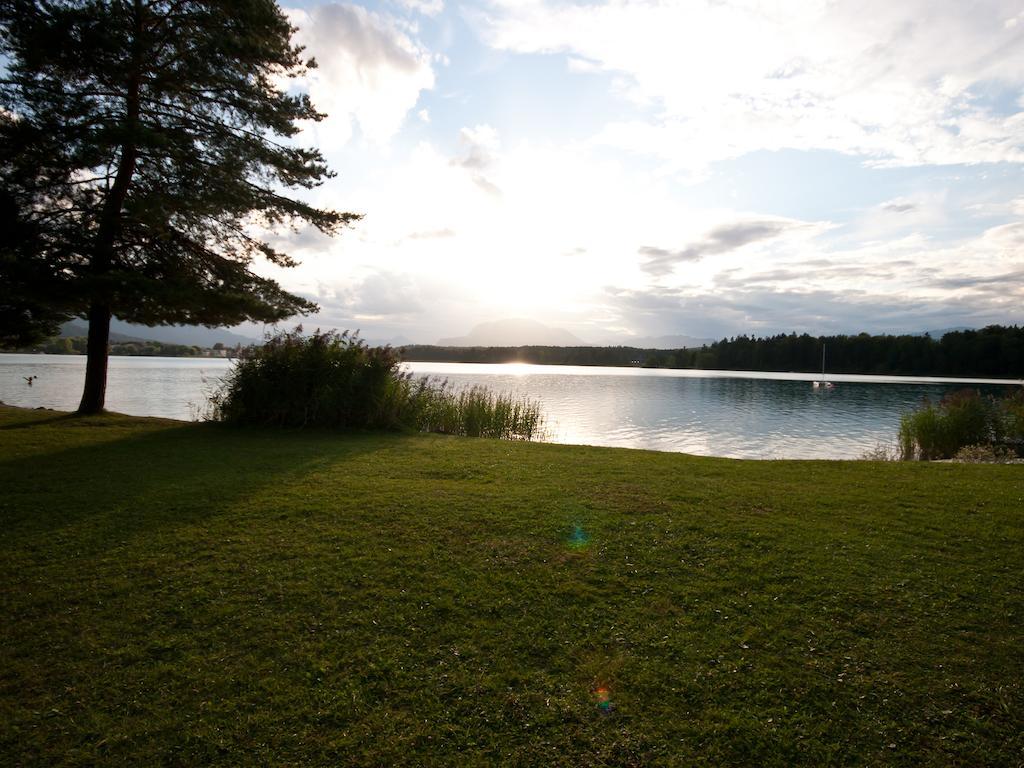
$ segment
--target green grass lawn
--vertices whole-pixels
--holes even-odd
[[[115,415],[82,419],[0,407],[0,764],[5,765],[809,765],[1021,765],[1024,761],[1024,466],[843,462],[749,462],[637,451],[424,436],[249,431]]]

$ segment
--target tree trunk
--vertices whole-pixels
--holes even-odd
[[[109,350],[109,341],[111,314],[109,307],[96,303],[90,307],[88,319],[87,357],[85,383],[82,399],[78,408],[78,414],[94,414],[102,412],[104,408]]]
[[[115,242],[120,230],[122,211],[137,163],[138,149],[136,142],[140,110],[140,99],[142,58],[141,47],[143,6],[140,0],[134,0],[134,20],[130,75],[125,92],[125,123],[127,136],[122,146],[114,180],[103,205],[90,265],[91,273],[99,278],[110,272],[114,259]],[[98,293],[94,293],[88,316],[89,322],[86,373],[83,395],[78,410],[79,414],[96,414],[104,410],[109,348],[109,338],[111,315],[110,298],[103,287]]]

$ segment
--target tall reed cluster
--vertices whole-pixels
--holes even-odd
[[[544,421],[539,405],[533,401],[494,393],[481,385],[458,391],[445,382],[416,377],[402,370],[398,354],[389,347],[370,347],[355,335],[347,333],[319,332],[304,337],[300,328],[293,332],[283,332],[269,338],[264,345],[246,350],[211,399],[213,419],[225,423],[282,427],[309,427],[410,430],[515,440],[541,439]]]
[[[1018,391],[1001,398],[981,395],[977,390],[966,389],[948,395],[936,404],[926,400],[918,411],[902,416],[899,434],[900,457],[905,460],[928,460],[953,458],[964,449],[970,447],[986,447],[999,449],[1004,453],[1024,453],[1024,392]]]
[[[480,385],[456,391],[445,382],[420,379],[409,401],[417,411],[413,420],[420,431],[488,438],[538,440],[543,434],[543,418],[539,405],[533,401],[497,394]]]

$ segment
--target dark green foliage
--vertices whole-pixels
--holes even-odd
[[[56,337],[14,349],[21,353],[80,355],[86,353],[87,337]],[[112,344],[111,353],[116,354],[113,350]]]
[[[242,353],[242,345],[226,347],[219,341],[211,347],[203,347],[193,344],[178,344],[150,339],[134,341],[134,340],[112,341],[110,345],[111,357],[239,357]],[[55,354],[85,354],[88,341],[85,336],[66,336],[46,340],[16,348],[15,352]]]
[[[1011,449],[1024,447],[1024,393],[1017,392],[1002,398],[983,396],[976,390],[965,389],[946,396],[937,404],[926,401],[921,409],[911,414],[905,414],[901,420],[899,439],[901,458],[927,460],[952,458],[963,448],[971,446],[994,446]]]
[[[111,416],[88,418],[0,407],[0,766],[466,766],[621,767],[1019,766],[1024,758],[1024,546],[1024,473],[1019,466],[951,464],[724,460],[644,451],[399,434],[247,429]]]
[[[20,176],[28,171],[18,168],[12,156],[20,149],[13,140],[7,147],[0,144],[0,156],[3,160],[0,170],[0,270],[0,349],[14,349],[41,342],[57,334],[60,326],[70,315],[70,309],[54,299],[60,298],[60,290],[50,295],[46,288],[54,289],[54,277],[57,266],[53,259],[48,260],[38,253],[36,244],[39,225],[21,216],[18,198],[24,184]],[[0,111],[0,127],[4,124],[5,116]],[[0,143],[5,138],[0,132]]]
[[[61,324],[71,316],[57,312],[45,303],[28,298],[23,294],[17,296],[12,288],[13,281],[8,281],[5,275],[6,269],[0,265],[0,349],[18,349],[45,341],[57,333]]]
[[[978,331],[971,330],[950,332],[937,339],[928,336],[894,335],[870,335],[814,337],[794,334],[760,338],[742,336],[718,342],[700,350],[685,350],[677,354],[680,367],[688,367],[744,370],[820,372],[823,343],[827,349],[826,361],[828,373],[917,375],[1009,378],[1018,379],[1024,377],[1024,328],[1016,326],[990,326]]]
[[[408,361],[482,363],[504,363],[515,362],[535,364],[611,366],[626,366],[645,362],[658,351],[631,347],[562,347],[533,345],[514,347],[449,347],[426,345],[407,345],[400,349],[402,359]]]
[[[867,335],[816,337],[792,334],[761,338],[738,336],[698,348],[663,350],[628,347],[445,347],[414,345],[402,348],[403,358],[410,361],[501,363],[512,362],[548,364],[623,366],[638,365],[655,368],[687,368],[728,370],[821,372],[822,344],[827,346],[827,370],[832,373],[1024,378],[1024,327],[989,326],[979,331],[960,331],[947,333],[939,340],[926,336]]]
[[[151,340],[139,341],[114,341],[109,344],[109,352],[111,356],[211,357],[223,357],[223,344],[220,351],[216,346],[212,349],[193,345],[170,343]],[[78,355],[86,353],[87,341],[86,337],[60,337],[25,346],[15,351],[29,353],[64,354]],[[241,351],[232,349],[230,356],[234,356]]]
[[[161,342],[157,341],[127,341],[125,342],[113,342],[110,346],[110,355],[115,356],[149,356],[172,357],[208,357],[212,356],[209,349],[194,345]],[[81,344],[82,339],[71,339],[71,341]]]
[[[1020,449],[1024,449],[1024,393],[1017,393],[1014,397],[1005,399],[1002,404],[1005,410],[1004,425],[1006,440]]]
[[[226,378],[223,389],[214,396],[215,419],[229,423],[281,427],[372,428],[395,428],[400,424],[394,401],[395,393],[409,378],[401,372],[398,357],[390,348],[370,347],[352,334],[328,332],[303,336],[300,329],[295,332],[283,332],[267,339],[265,344],[247,349]]]
[[[7,282],[0,304],[0,318],[14,315],[46,332],[58,318],[89,315],[90,353],[86,389],[91,408],[102,407],[105,352],[110,315],[148,325],[180,323],[230,325],[247,319],[271,322],[315,309],[314,304],[250,269],[257,257],[287,268],[296,262],[261,239],[261,229],[308,224],[330,234],[359,216],[319,209],[283,194],[289,188],[312,188],[330,174],[320,153],[293,145],[300,123],[322,119],[306,97],[280,90],[280,85],[312,65],[290,41],[292,26],[273,0],[104,0],[68,2],[1,0],[0,5],[0,49],[8,68],[0,87],[0,162],[5,228],[15,238],[0,253],[0,282]],[[3,342],[25,341],[25,332]]]
[[[321,427],[333,429],[407,429],[462,435],[529,440],[540,435],[540,415],[537,405],[492,393],[481,387],[455,393],[443,383],[415,379],[402,369],[398,354],[389,347],[370,347],[355,335],[317,332],[306,338],[300,330],[280,333],[268,339],[264,345],[248,349],[228,375],[221,390],[213,396],[214,419],[228,423],[280,427]]]

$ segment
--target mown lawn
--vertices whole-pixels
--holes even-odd
[[[1024,763],[1024,467],[843,462],[743,462],[634,451],[421,436],[249,431],[116,416],[81,419],[0,407],[0,765],[610,765],[1019,765]]]

